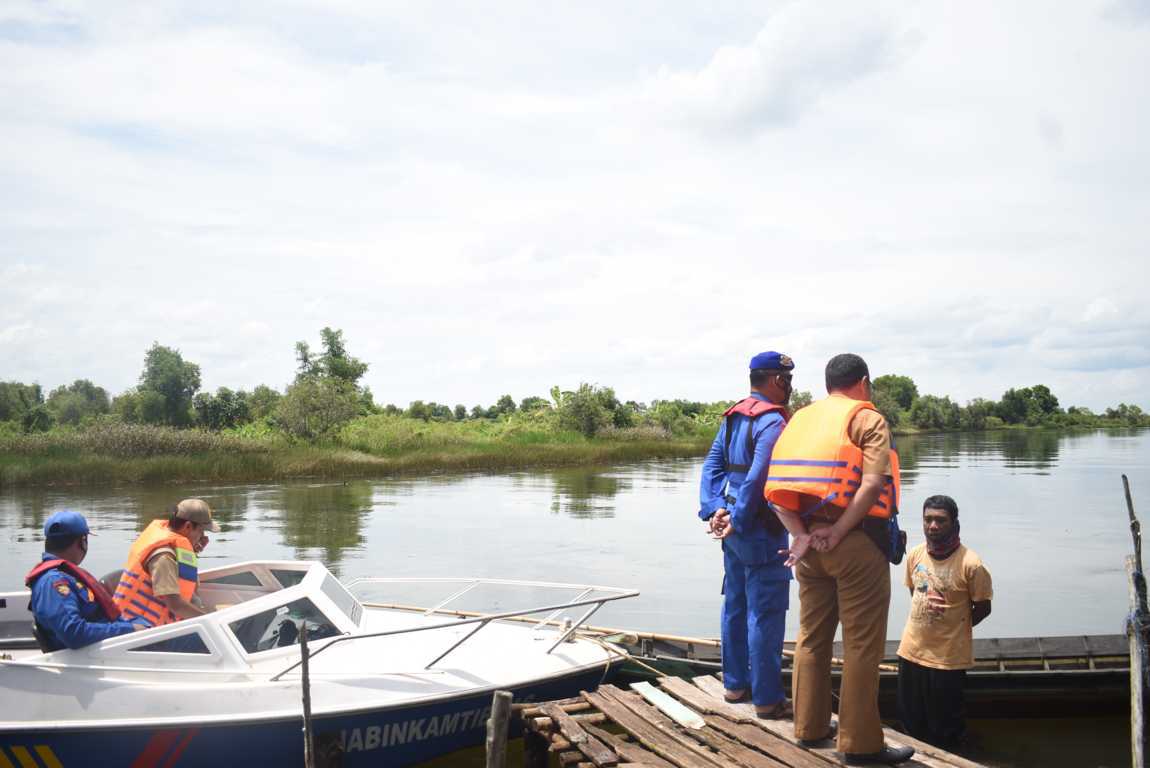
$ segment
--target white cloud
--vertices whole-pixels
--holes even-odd
[[[850,348],[867,356],[876,372],[910,373],[925,390],[959,398],[996,397],[1007,387],[1049,382],[1064,401],[1099,406],[1142,397],[1133,382],[1146,363],[1144,211],[1150,167],[1143,148],[1150,108],[1135,97],[1150,63],[1150,25],[1117,24],[1101,7],[1031,4],[828,4],[804,0],[773,6],[586,3],[568,9],[511,3],[498,10],[407,3],[159,3],[136,6],[7,4],[0,29],[0,329],[7,329],[0,375],[54,386],[83,376],[116,390],[132,385],[152,340],[178,347],[203,368],[205,386],[247,387],[291,380],[295,340],[315,341],[321,326],[344,327],[353,353],[373,363],[367,379],[380,401],[490,402],[505,391],[520,397],[587,380],[613,385],[625,398],[723,398],[742,387],[746,357],[764,347],[783,348],[799,362],[798,386],[818,391],[825,357]]]

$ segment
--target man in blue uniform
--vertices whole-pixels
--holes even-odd
[[[722,617],[723,678],[728,702],[752,700],[760,718],[790,717],[792,708],[781,685],[781,661],[791,573],[779,551],[787,549],[787,533],[775,515],[767,508],[762,494],[772,449],[788,418],[785,406],[790,398],[793,363],[788,356],[773,351],[760,353],[750,360],[751,395],[728,409],[704,464],[700,488],[700,517],[709,523],[711,533],[722,540],[725,570]]]
[[[34,614],[38,639],[45,652],[80,648],[102,640],[145,628],[120,619],[120,613],[108,591],[96,577],[79,567],[87,553],[89,528],[84,516],[76,512],[64,510],[52,514],[44,524],[45,550],[40,564],[27,575],[25,583],[31,590],[30,608]]]

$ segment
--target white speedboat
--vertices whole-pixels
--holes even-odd
[[[594,586],[474,579],[362,579],[343,585],[321,563],[257,561],[202,571],[199,597],[212,612],[200,617],[103,641],[81,649],[43,653],[27,644],[31,624],[27,592],[0,595],[0,765],[176,767],[302,764],[304,747],[302,701],[305,685],[299,634],[306,625],[308,644],[306,691],[310,694],[311,724],[318,765],[408,765],[481,742],[493,690],[512,690],[516,701],[549,700],[596,688],[619,656],[609,645],[581,637],[577,629],[604,603],[633,596],[637,592]],[[536,595],[541,590],[570,597],[464,619],[446,617],[447,606],[480,585]],[[375,590],[409,590],[413,584],[454,592],[429,611],[416,612],[364,602],[356,596],[368,585]]]

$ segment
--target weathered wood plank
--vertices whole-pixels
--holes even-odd
[[[599,691],[592,693],[586,692],[582,694],[585,698],[649,750],[680,768],[724,768],[718,761],[707,756],[699,754],[697,746],[692,743],[688,746],[682,743],[676,735],[667,733],[655,726],[646,722],[619,702],[605,695],[604,691],[614,686],[600,686]]]
[[[701,716],[664,692],[655,688],[649,682],[637,682],[630,685],[632,690],[638,693],[651,704],[680,725],[686,728],[697,729],[705,726],[705,722]]]
[[[645,749],[639,744],[628,742],[621,736],[610,733],[596,726],[588,725],[586,730],[612,748],[619,756],[628,761],[628,765],[639,763],[645,764],[651,768],[676,768],[674,764]]]
[[[756,719],[753,714],[748,715],[746,711],[740,709],[719,697],[715,697],[683,679],[675,677],[664,677],[657,680],[660,687],[666,690],[686,704],[705,714],[719,715],[734,722],[751,723]]]
[[[750,724],[734,723],[723,717],[711,715],[705,718],[709,726],[744,744],[755,748],[792,768],[825,768],[829,765],[838,763],[837,755],[833,760],[813,753],[776,735]]]
[[[778,762],[727,738],[717,731],[705,727],[700,729],[689,729],[681,732],[681,736],[695,741],[704,747],[717,753],[713,756],[726,764],[735,764],[749,768],[787,768]],[[616,697],[618,701],[648,722],[668,731],[675,731],[675,723],[657,709],[646,702],[640,695],[629,692],[619,691]]]
[[[570,743],[599,768],[604,768],[617,765],[619,761],[615,753],[597,739],[587,733],[581,725],[569,714],[556,704],[543,704],[542,709],[546,716],[550,717]]]

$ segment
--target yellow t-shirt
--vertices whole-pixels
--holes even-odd
[[[905,585],[913,590],[909,615],[898,650],[898,656],[922,666],[937,669],[964,669],[973,667],[971,603],[991,600],[993,595],[991,575],[975,552],[962,545],[944,561],[935,560],[927,553],[925,544],[920,544],[906,554]],[[939,615],[927,609],[928,592],[942,594],[946,606]]]

